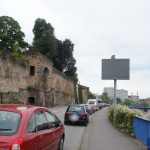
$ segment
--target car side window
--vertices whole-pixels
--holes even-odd
[[[44,130],[48,129],[48,125],[46,120],[45,115],[43,111],[37,111],[36,114],[36,121],[37,127],[37,131]]]
[[[35,118],[35,114],[33,114],[30,118],[28,124],[27,129],[29,133],[35,132],[36,130]]]
[[[56,128],[58,123],[57,122],[54,116],[49,112],[45,111],[45,113],[48,123],[49,124],[51,128]]]

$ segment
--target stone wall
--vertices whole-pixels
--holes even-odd
[[[88,99],[89,89],[88,87],[82,86],[82,95],[83,103],[87,103]]]
[[[3,93],[12,92],[18,92],[20,88],[21,89],[26,89],[28,83],[26,82],[28,77],[29,67],[26,65],[22,64],[17,61],[15,61],[9,57],[7,56],[3,57],[0,57],[0,92],[5,92]]]
[[[32,87],[30,88],[39,89],[40,91],[40,98],[42,105],[51,106],[66,105],[72,103],[74,103],[74,93],[73,84],[72,80],[54,68],[52,62],[40,53],[34,53],[28,52],[30,53],[26,53],[27,57],[29,61],[29,66],[34,66],[35,68],[35,75],[33,75],[29,76],[28,84]]]
[[[53,68],[53,65],[51,61],[41,54],[36,52],[27,52],[23,55],[25,55],[28,61],[28,65],[22,65],[21,63],[14,61],[9,57],[0,57],[0,84],[1,82],[0,91],[0,103],[15,103],[32,104],[36,105],[52,107],[52,106],[67,105],[75,102],[74,97],[74,88],[72,80],[61,73],[57,70]]]

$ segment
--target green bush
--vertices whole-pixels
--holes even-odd
[[[134,115],[138,116],[142,116],[143,114],[140,110],[132,109],[130,109],[130,108],[126,106],[117,105],[115,106],[111,106],[109,107],[108,116],[109,120],[120,130],[128,134],[132,134],[133,132],[133,121],[132,119]]]

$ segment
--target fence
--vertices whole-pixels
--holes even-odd
[[[137,139],[138,139],[143,143],[148,146],[149,149],[150,147],[150,121],[145,119],[134,116],[133,119],[133,132]]]

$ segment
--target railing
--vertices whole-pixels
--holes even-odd
[[[150,110],[150,106],[129,106],[129,108],[133,109],[137,109],[141,110],[146,111]]]
[[[150,147],[150,121],[145,119],[134,116],[133,119],[133,132],[136,138],[138,139],[143,143],[148,146],[149,149]]]

